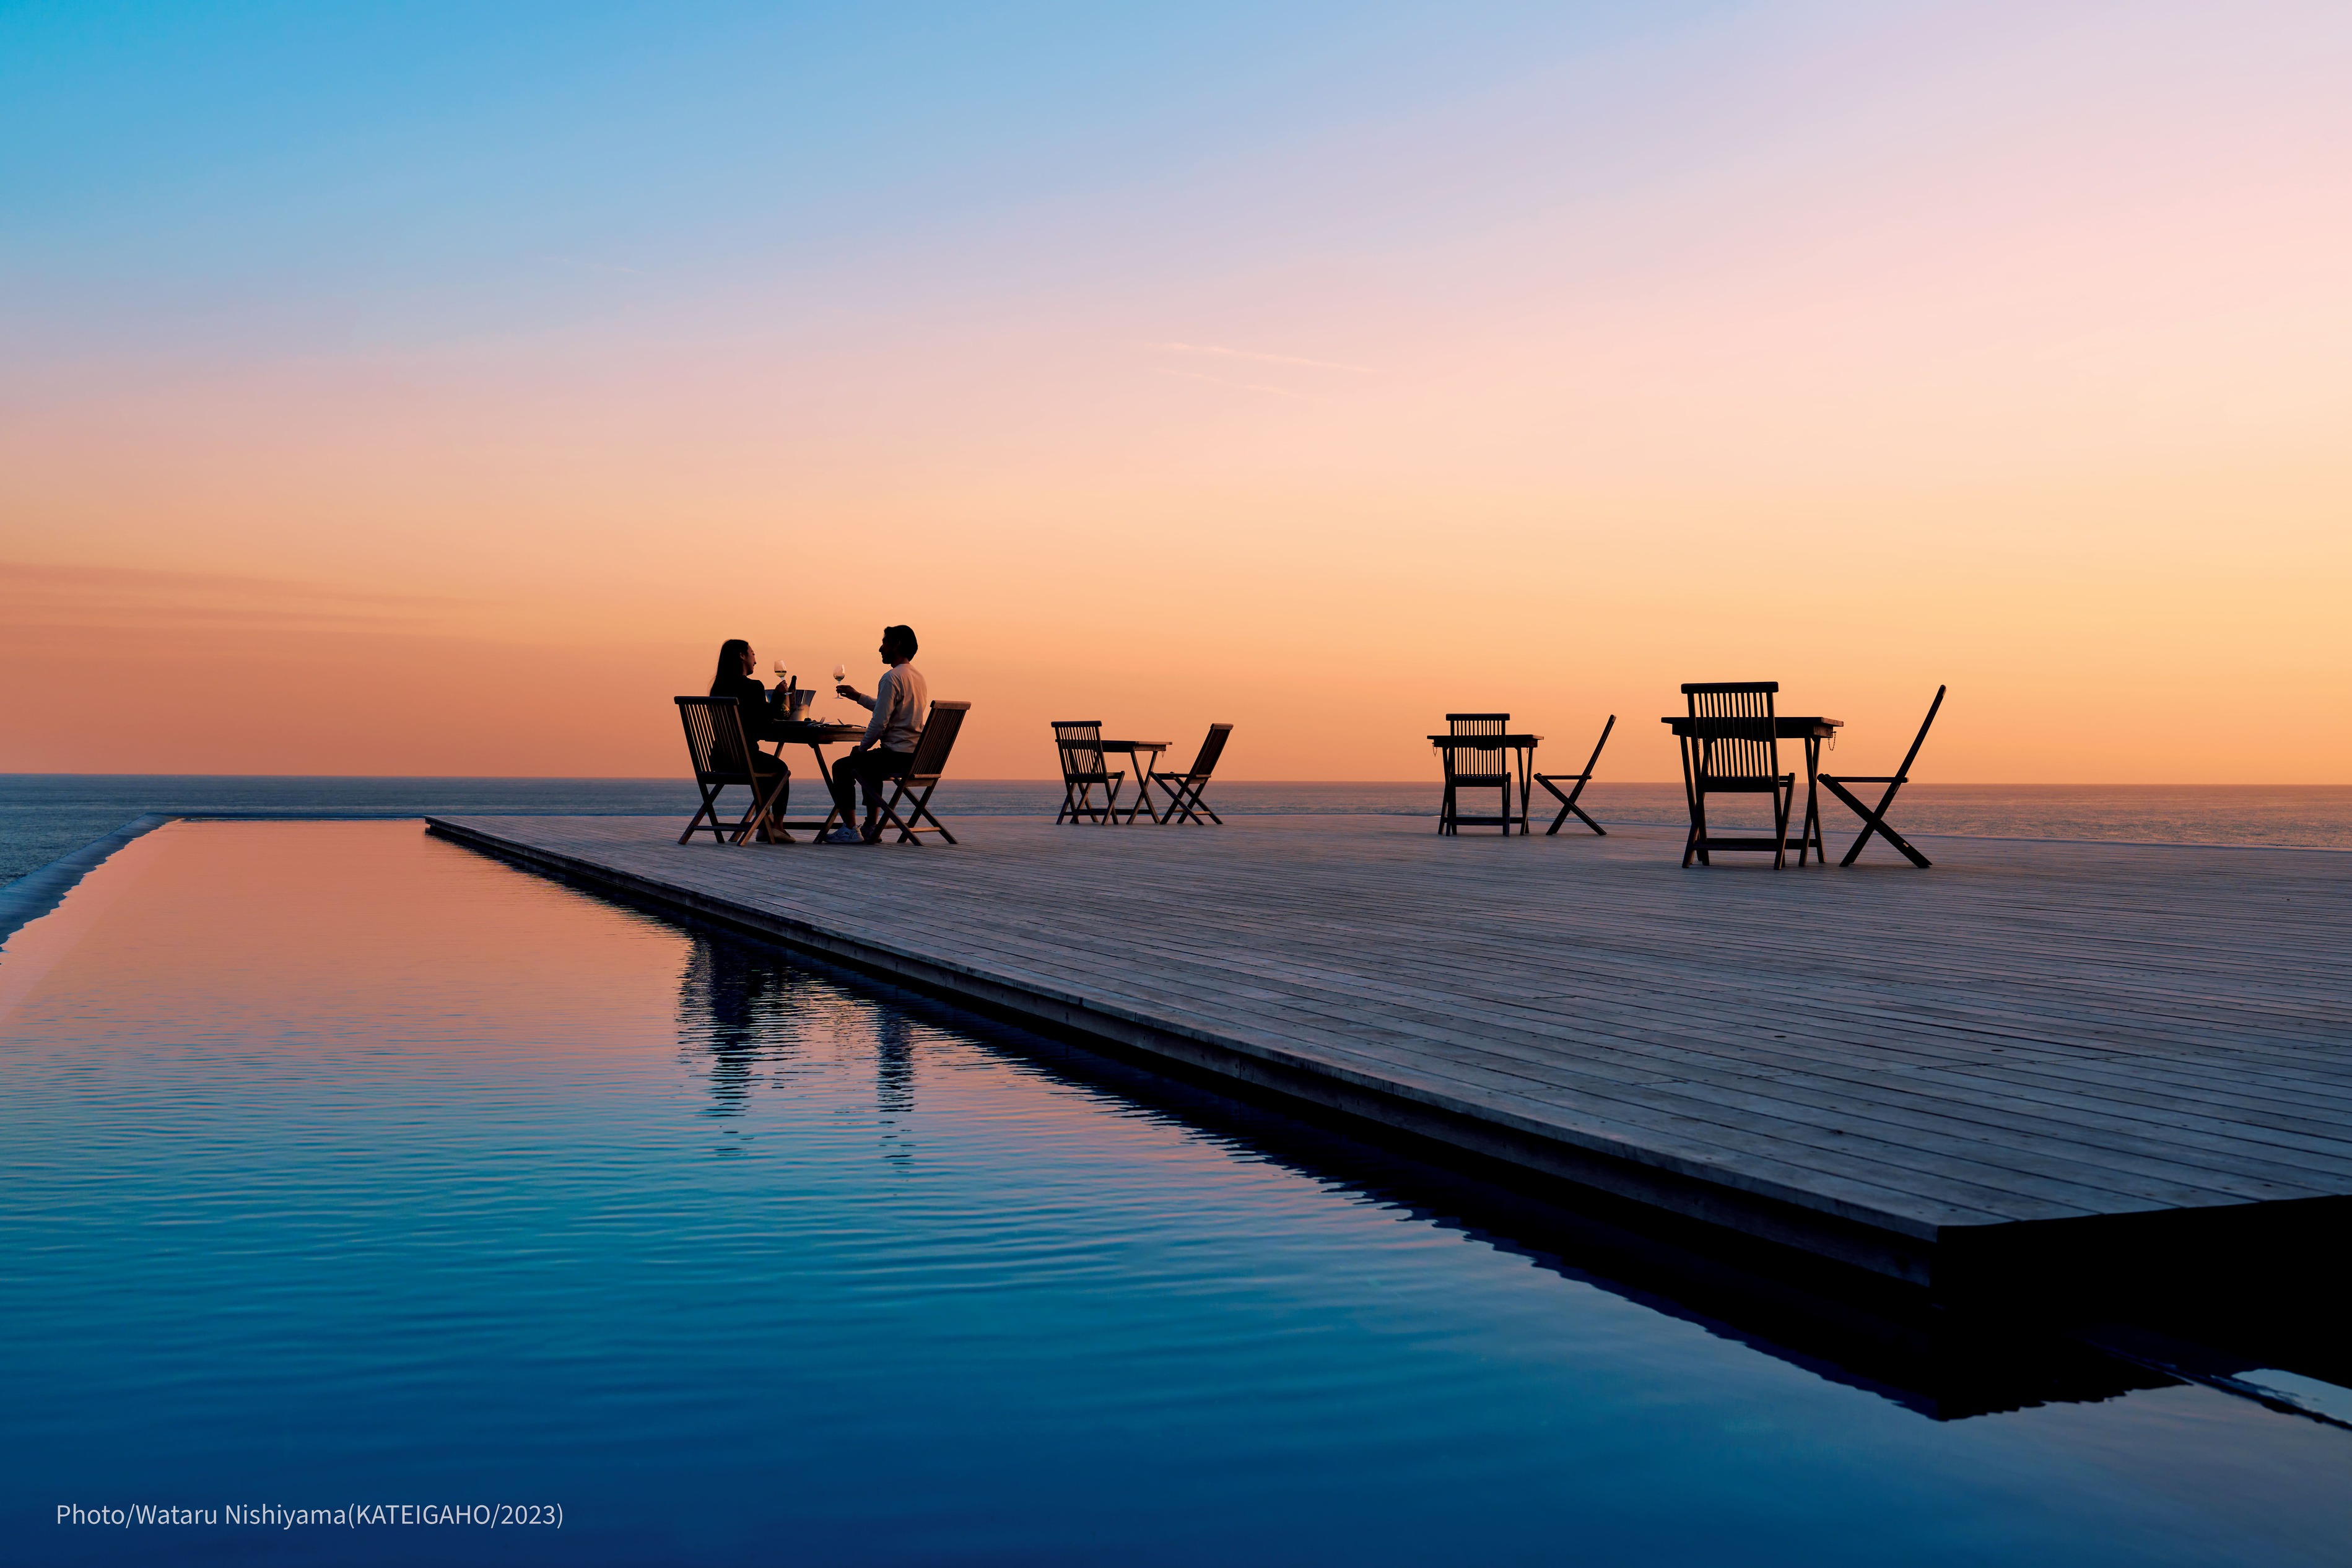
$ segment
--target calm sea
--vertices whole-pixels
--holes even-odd
[[[676,779],[640,780],[179,776],[0,774],[0,884],[19,877],[144,813],[263,813],[358,816],[413,816],[430,813],[636,814],[690,813],[696,801],[690,784]],[[1907,833],[2137,842],[2352,848],[2352,786],[1975,785],[1922,784],[1906,790],[1893,818]],[[1251,815],[1364,814],[1435,816],[1439,790],[1432,782],[1339,783],[1229,781],[1213,784],[1209,798],[1220,812]],[[1050,781],[949,780],[936,803],[948,816],[1051,815],[1059,801],[1059,785]],[[1602,822],[1674,823],[1685,811],[1679,784],[1596,782],[1583,802]],[[1846,814],[1832,800],[1823,806],[1832,838],[1845,830]]]

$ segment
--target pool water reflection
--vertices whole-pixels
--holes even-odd
[[[291,1560],[1289,1563],[2339,1562],[2352,1530],[2352,1434],[2086,1356],[1959,1420],[1895,1373],[1745,1331],[1703,1292],[1612,1273],[1605,1237],[1528,1244],[1505,1195],[1265,1110],[614,906],[425,838],[415,823],[175,824],[131,846],[0,952],[0,1539],[10,1560],[158,1560],[215,1552]],[[51,1524],[58,1501],[292,1504],[356,1500],[563,1502],[562,1536],[89,1532]]]

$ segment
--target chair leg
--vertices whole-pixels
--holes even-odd
[[[771,803],[788,779],[788,775],[781,773],[775,775],[776,782],[763,792],[758,785],[759,773],[751,774],[751,793],[752,800],[742,818],[735,826],[730,842],[739,846],[744,843],[755,830],[764,830],[771,816]]]
[[[1575,786],[1570,793],[1566,802],[1566,810],[1575,815],[1594,835],[1606,837],[1606,831],[1579,803],[1582,790],[1591,781],[1591,773],[1589,770],[1579,777]]]
[[[1199,826],[1202,820],[1194,808],[1198,797],[1188,776],[1172,778],[1166,775],[1156,775],[1154,780],[1169,797],[1165,812],[1160,816],[1161,825],[1179,822]]]
[[[1932,868],[1932,861],[1893,829],[1882,822],[1878,826],[1878,831],[1889,844],[1907,858],[1915,867],[1924,869]]]
[[[764,843],[793,843],[790,834],[776,825],[787,815],[790,792],[790,774],[780,774],[761,805],[759,821],[754,826],[759,841]]]
[[[895,827],[898,834],[898,842],[915,842],[904,822],[898,816],[896,807],[903,799],[906,793],[904,780],[892,779],[890,783],[892,787],[881,803],[879,829],[885,832]]]
[[[1693,826],[1691,834],[1686,839],[1683,868],[1687,869],[1691,862],[1692,848],[1696,840],[1700,815],[1692,752],[1692,742],[1686,737],[1678,739],[1678,750],[1685,775],[1686,804]]]
[[[1931,868],[1933,862],[1912,846],[1884,820],[1904,780],[1890,784],[1875,808],[1867,807],[1837,780],[1823,779],[1825,785],[1864,821],[1863,829],[1840,862],[1842,868],[1853,865],[1874,834],[1883,837],[1918,868]]]
[[[707,815],[710,820],[709,828],[717,842],[724,842],[716,801],[721,786],[705,786],[698,778],[696,784],[701,796],[701,804],[677,842],[681,845],[688,843],[696,832],[702,830],[700,825]]]
[[[905,777],[891,780],[893,788],[882,806],[883,826],[898,830],[898,842],[920,844],[919,834],[926,830],[919,826],[927,817],[934,826],[928,831],[937,831],[950,845],[955,842],[935,817],[928,815],[927,803],[938,782],[936,777],[929,781],[919,797],[913,795]],[[909,807],[907,818],[900,818],[897,809],[902,804]]]
[[[932,825],[929,830],[937,833],[947,845],[953,846],[958,842],[944,826],[929,810],[928,804],[940,780],[935,777],[925,787],[920,797],[913,801],[908,832],[917,835],[925,830],[919,825],[927,820]]]
[[[1559,775],[1537,775],[1536,780],[1561,803],[1561,808],[1547,831],[1547,836],[1556,835],[1572,814],[1597,836],[1606,836],[1605,831],[1577,802],[1591,776],[1589,773],[1576,777],[1573,789],[1564,794],[1558,787],[1557,779]]]

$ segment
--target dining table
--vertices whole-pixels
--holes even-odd
[[[1117,740],[1107,739],[1098,742],[1098,749],[1105,753],[1119,752],[1129,757],[1137,788],[1137,795],[1123,821],[1130,825],[1139,808],[1148,814],[1156,825],[1162,820],[1150,799],[1150,778],[1159,757],[1173,743],[1168,741]],[[1115,806],[1109,815],[1118,816]]]
[[[772,825],[783,842],[795,842],[789,829],[797,828],[821,836],[842,823],[838,803],[835,796],[832,770],[824,750],[825,746],[855,743],[866,733],[865,722],[841,722],[812,719],[769,722],[764,738],[775,742],[775,753],[781,763],[786,745],[803,744],[810,750],[827,796],[828,811],[823,820],[775,818]]]
[[[1676,737],[1683,754],[1687,802],[1692,815],[1692,829],[1685,854],[1696,852],[1703,860],[1709,850],[1769,849],[1780,856],[1790,846],[1800,848],[1800,866],[1805,865],[1809,853],[1826,857],[1818,805],[1819,763],[1823,742],[1832,740],[1843,721],[1818,716],[1706,716],[1668,715],[1661,718]],[[1766,741],[1796,740],[1802,742],[1806,773],[1806,806],[1801,832],[1793,845],[1785,837],[1715,837],[1705,835],[1702,797],[1696,786],[1705,742],[1720,740]]]

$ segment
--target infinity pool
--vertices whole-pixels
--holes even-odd
[[[476,857],[403,822],[176,824],[133,843],[0,950],[0,1548],[6,1561],[1543,1563],[2345,1563],[2352,1538],[2352,1433],[2184,1384],[1941,1421],[1804,1357],[1769,1353],[1687,1305],[1631,1290],[1412,1198],[1380,1150],[920,1001],[813,973],[756,946],[685,930]],[[57,1523],[60,1508],[186,1507],[189,1524]],[[562,1526],[478,1523],[474,1508],[562,1506]]]

